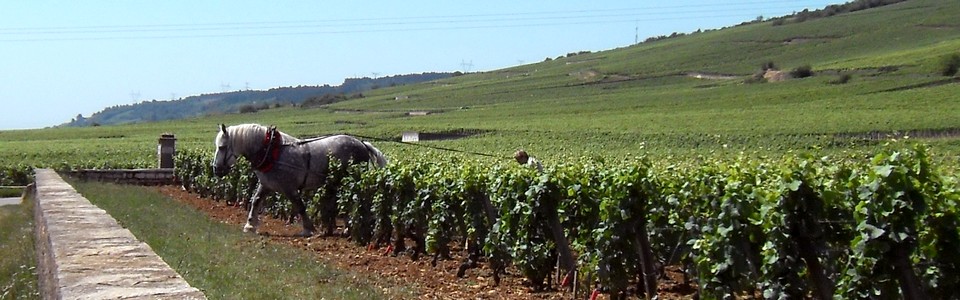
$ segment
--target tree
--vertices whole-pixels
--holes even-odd
[[[252,113],[257,111],[258,110],[255,106],[251,105],[244,105],[239,108],[239,113]]]
[[[852,78],[852,75],[850,74],[841,74],[837,79],[829,81],[830,84],[845,84],[849,82]]]
[[[960,54],[955,53],[944,58],[942,63],[941,74],[944,76],[953,76],[957,74],[960,67]]]
[[[761,68],[763,71],[772,70],[777,70],[777,68],[774,63],[775,62],[769,61],[763,64],[762,64]]]
[[[798,67],[792,71],[790,73],[793,78],[802,78],[809,77],[813,75],[813,72],[811,66],[807,65],[803,65],[803,66]]]

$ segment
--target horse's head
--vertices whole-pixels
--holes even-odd
[[[215,176],[222,177],[228,174],[237,159],[236,155],[233,148],[225,125],[220,124],[219,129],[214,142],[216,149],[212,166]]]

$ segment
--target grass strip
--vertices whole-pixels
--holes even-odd
[[[368,281],[368,277],[324,265],[316,259],[315,254],[301,249],[269,243],[268,239],[244,234],[235,227],[212,220],[201,212],[170,199],[153,188],[89,182],[71,181],[72,186],[91,202],[109,213],[122,225],[147,244],[193,286],[202,290],[209,299],[374,299],[387,298]]]
[[[23,194],[23,189],[21,188],[12,188],[2,187],[4,188],[0,188],[0,197],[4,198],[11,197],[19,197]]]
[[[0,299],[4,300],[23,299],[40,299],[37,285],[38,279],[36,271],[36,255],[34,243],[32,207],[32,201],[27,201],[19,205],[0,206]]]

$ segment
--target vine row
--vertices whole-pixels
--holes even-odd
[[[908,299],[959,297],[953,286],[960,284],[960,217],[957,206],[960,201],[960,185],[956,176],[932,166],[924,145],[900,149],[887,149],[868,157],[837,158],[790,154],[780,159],[737,158],[726,160],[702,158],[694,162],[652,162],[646,158],[612,162],[586,160],[548,165],[544,172],[509,164],[486,163],[453,156],[423,155],[393,162],[381,170],[360,165],[329,173],[326,187],[305,194],[313,218],[330,226],[336,216],[345,218],[351,241],[372,248],[387,247],[387,254],[431,257],[434,261],[450,258],[454,248],[466,253],[459,275],[485,260],[497,281],[506,267],[513,266],[537,289],[554,285],[598,287],[596,291],[624,298],[629,292],[653,298],[667,266],[680,266],[703,298],[762,297],[870,298],[879,295],[899,295]],[[214,177],[210,168],[211,152],[202,150],[178,151],[176,173],[185,189],[219,200],[242,204],[252,195],[256,180],[248,164],[238,164],[226,178]],[[278,217],[290,218],[289,203],[274,196],[266,210]],[[405,240],[412,240],[414,246],[407,250]]]

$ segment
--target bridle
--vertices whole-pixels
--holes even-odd
[[[253,157],[244,156],[251,162],[253,169],[266,173],[272,170],[280,156],[282,146],[284,146],[282,136],[275,126],[269,126],[263,138],[261,147]],[[225,130],[221,130],[222,134],[218,142],[223,142],[223,146],[218,145],[218,153],[224,152],[219,165],[216,160],[220,157],[214,157],[214,169],[220,169],[222,164],[222,169],[228,172],[232,167],[230,162],[239,156],[234,150],[229,141],[222,140],[231,138]]]
[[[236,159],[237,155],[230,145],[226,145],[222,147],[218,146],[217,152],[219,153],[224,152],[223,157],[220,164],[223,166],[218,166],[217,159],[220,155],[215,155],[213,165],[214,169],[222,168],[228,172],[232,167],[229,161]],[[223,134],[223,138],[228,138],[225,131]]]

